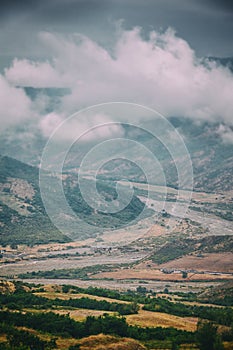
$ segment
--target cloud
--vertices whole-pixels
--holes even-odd
[[[60,76],[52,66],[47,62],[35,62],[24,59],[22,60],[14,59],[11,67],[6,70],[6,76],[9,81],[13,84],[23,86],[44,87],[48,87],[61,86],[62,82]]]
[[[28,98],[23,90],[10,85],[8,81],[4,77],[0,75],[0,102],[1,100],[0,107],[0,130],[3,130],[13,125],[18,124],[34,116],[34,113],[32,109],[32,101]]]
[[[42,132],[45,137],[49,137],[52,133],[63,121],[62,117],[56,113],[54,112],[50,113],[49,113],[42,118],[39,123],[39,126]]]
[[[55,131],[54,137],[59,141],[70,142],[74,142],[78,140],[78,138],[80,142],[88,142],[96,140],[102,140],[111,137],[120,137],[124,135],[124,129],[119,125],[113,122],[110,117],[104,114],[97,113],[93,115],[87,114],[89,115],[82,114],[81,120],[78,118],[73,118],[69,120],[65,120],[64,116],[56,113],[52,112],[43,117],[39,124],[41,130],[44,136],[48,137]],[[93,125],[98,125],[94,128]]]
[[[223,123],[227,125],[233,125],[233,102],[232,98],[233,84],[233,76],[229,69],[219,66],[213,62],[201,61],[197,58],[194,52],[186,41],[178,37],[173,30],[169,29],[163,33],[152,31],[147,40],[142,36],[141,29],[137,27],[129,31],[119,30],[118,37],[114,47],[110,50],[107,49],[85,36],[78,34],[66,37],[50,33],[40,33],[40,39],[47,48],[53,58],[51,62],[37,62],[26,60],[15,60],[10,68],[5,70],[5,75],[8,81],[17,85],[29,85],[37,87],[65,86],[71,88],[71,95],[63,96],[59,112],[60,116],[67,116],[83,107],[103,102],[116,101],[132,102],[154,108],[167,116],[182,116],[191,118],[197,121],[205,121]],[[55,116],[47,116],[41,123],[42,130],[48,130],[48,125]]]
[[[222,124],[221,123],[216,133],[220,135],[222,139],[225,144],[233,144],[233,128]]]

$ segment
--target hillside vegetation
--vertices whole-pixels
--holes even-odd
[[[191,307],[182,302],[182,298],[177,302],[166,300],[141,290],[136,292],[126,293],[103,289],[91,288],[83,290],[78,287],[65,285],[61,287],[50,287],[50,297],[55,289],[55,298],[47,298],[47,286],[25,284],[21,282],[10,282],[4,281],[0,284],[3,288],[1,295],[0,326],[0,349],[5,350],[15,349],[20,350],[47,350],[52,349],[87,350],[92,349],[99,350],[108,349],[129,350],[160,349],[182,349],[185,343],[189,350],[206,340],[207,335],[210,342],[221,344],[223,339],[228,347],[233,338],[233,333],[231,327],[233,320],[232,308],[228,308],[208,306],[198,307]],[[129,308],[127,313],[132,313],[139,318],[141,317],[141,323],[138,323],[132,316],[122,317],[119,310],[115,309],[116,313],[97,316],[90,315],[81,321],[72,319],[72,312],[80,308],[91,307],[95,309],[101,309],[107,305],[111,307],[119,306]],[[136,304],[140,301],[140,308],[151,309],[158,319],[167,314],[167,323],[170,315],[174,326],[167,324],[162,327],[152,323],[148,326],[145,318],[150,312],[138,311]],[[183,317],[185,326],[185,315],[199,316],[199,321],[196,327],[191,331],[176,329],[180,326],[175,324],[175,319],[171,315],[180,315],[177,322]],[[110,299],[114,297],[112,301],[101,300],[100,295],[107,295]],[[76,298],[80,292],[85,293],[86,297]],[[125,299],[130,301],[123,303],[117,301]],[[216,331],[221,329],[221,335]],[[88,298],[89,292],[92,298]],[[63,310],[66,313],[60,314]],[[221,348],[213,348],[219,350]]]

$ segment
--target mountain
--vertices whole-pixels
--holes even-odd
[[[168,120],[183,138],[192,162],[193,172],[194,190],[199,191],[218,193],[225,191],[233,190],[233,180],[232,176],[233,168],[233,159],[232,144],[224,141],[219,132],[220,125],[216,124],[204,123],[198,124],[191,120],[179,117],[173,117]],[[150,135],[143,131],[138,132],[136,136],[131,136],[133,133],[128,126],[125,131],[127,137],[143,145],[155,155],[162,167],[166,180],[167,185],[176,188],[178,184],[177,171],[175,162],[179,163],[183,155],[178,159],[173,159],[164,145]],[[127,160],[127,154],[131,154],[135,160],[141,159],[136,146],[126,150],[124,155],[119,145],[119,152],[117,152],[113,161],[107,163],[98,177],[104,179],[119,179],[126,178],[129,180],[139,182],[146,182],[146,178],[142,171],[136,166],[132,162],[120,159],[120,155],[126,156]],[[75,158],[70,157],[70,162],[64,165],[72,171],[72,164],[74,158],[76,166],[85,155],[81,154]],[[154,176],[155,180],[155,184],[160,185],[162,179],[155,172]],[[146,124],[148,130],[152,129],[153,120]],[[149,167],[144,158],[145,168]]]
[[[192,161],[194,176],[194,189],[199,191],[212,192],[231,191],[233,187],[233,180],[231,175],[233,170],[233,159],[232,144],[224,141],[219,132],[219,125],[207,123],[197,124],[187,119],[175,118],[171,118],[170,120],[174,127],[176,127],[184,138],[186,146],[190,154]]]
[[[11,243],[16,244],[22,243],[29,244],[55,242],[69,242],[68,238],[59,232],[51,222],[44,209],[41,199],[39,189],[39,173],[38,169],[11,158],[2,155],[0,158],[0,242],[2,245]]]
[[[60,197],[56,192],[52,194],[52,200],[56,209],[54,220],[61,220],[65,231],[63,234],[56,228],[50,220],[47,214],[41,197],[39,185],[39,169],[21,162],[9,157],[1,156],[0,159],[0,244],[39,244],[53,242],[68,242],[73,239],[81,239],[95,236],[99,233],[106,229],[112,229],[133,223],[138,220],[140,213],[144,211],[145,205],[137,196],[134,196],[128,205],[122,210],[116,213],[108,214],[89,206],[82,197],[79,187],[77,177],[72,174],[67,174],[64,178],[63,185],[68,204],[72,209],[75,217],[78,221],[78,232],[73,232],[73,218],[63,212],[60,208],[59,203]],[[98,181],[98,190],[101,195],[109,201],[116,198],[116,191],[114,182]],[[45,176],[47,186],[59,180],[56,176],[46,173]],[[90,183],[92,180],[87,179],[85,183],[87,190],[91,188]],[[151,210],[147,209],[144,212],[144,217],[151,215]]]
[[[55,212],[55,220],[60,221],[64,229],[62,235],[51,222],[44,208],[40,193],[38,175],[41,156],[47,140],[36,127],[29,132],[26,125],[10,129],[5,132],[0,141],[1,154],[5,155],[0,157],[0,243],[6,244],[11,242],[32,244],[53,241],[63,242],[78,238],[85,238],[101,234],[108,229],[114,229],[137,222],[140,213],[147,217],[152,215],[150,208],[146,208],[139,195],[147,196],[142,189],[135,191],[131,201],[122,212],[105,214],[98,207],[93,209],[82,197],[78,181],[78,171],[85,157],[95,146],[94,142],[75,143],[70,149],[65,160],[63,169],[64,175],[62,183],[68,204],[72,209],[78,222],[78,227],[73,225],[72,217],[68,215],[63,215],[59,212],[60,198],[58,193],[54,193],[50,200],[58,208]],[[206,192],[216,194],[218,202],[211,199],[211,203],[191,202],[191,209],[201,213],[209,213],[228,221],[233,219],[232,213],[233,209],[233,180],[232,176],[233,168],[233,162],[232,143],[224,138],[225,132],[229,127],[223,124],[205,122],[199,123],[181,116],[169,117],[170,122],[183,138],[191,158],[193,170],[194,190],[200,192]],[[97,191],[105,200],[110,202],[117,199],[116,185],[118,180],[126,180],[137,183],[146,183],[148,174],[153,181],[153,185],[165,185],[159,167],[154,167],[150,160],[140,154],[136,145],[140,144],[154,155],[160,165],[166,181],[166,185],[173,189],[178,187],[178,178],[176,166],[182,159],[182,154],[177,159],[173,159],[166,147],[160,141],[144,130],[130,125],[122,124],[125,139],[133,141],[128,147],[122,147],[121,142],[113,151],[110,147],[106,147],[103,152],[96,153],[96,157],[86,167],[84,187],[90,198],[95,194],[90,190],[95,175],[97,179]],[[61,98],[71,92],[66,89],[50,89],[24,87],[26,93],[34,102],[42,96],[47,98],[49,103],[43,113],[49,113],[59,106]],[[233,59],[207,58],[220,64],[230,66]],[[156,120],[149,120],[144,123],[148,130],[154,130]],[[48,172],[46,179],[48,185],[54,181],[58,181],[56,175],[52,176]],[[57,159],[52,159],[51,164],[51,172],[53,165]],[[122,190],[124,200],[128,194]],[[140,168],[142,162],[146,171]],[[99,169],[96,176],[95,169]],[[217,195],[222,195],[221,200]]]

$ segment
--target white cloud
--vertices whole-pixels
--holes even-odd
[[[5,74],[7,79],[13,84],[20,86],[46,87],[62,86],[62,82],[58,72],[51,66],[49,62],[35,62],[25,59],[21,60],[15,59],[14,60],[11,67],[5,70]]]
[[[217,132],[221,137],[224,143],[227,144],[233,144],[233,128],[226,125],[220,124],[219,128],[218,128]]]
[[[45,137],[49,137],[54,130],[63,122],[63,118],[61,116],[54,112],[53,112],[46,115],[40,120],[39,125],[40,128],[42,132]]]
[[[40,38],[53,57],[52,63],[46,62],[42,63],[25,60],[15,60],[12,65],[5,73],[7,79],[14,84],[49,87],[54,86],[63,86],[70,87],[71,94],[63,97],[59,115],[67,116],[83,107],[102,102],[117,101],[133,102],[154,108],[167,116],[175,115],[188,117],[198,120],[206,120],[233,125],[233,101],[232,97],[233,85],[233,74],[226,68],[220,67],[213,63],[201,64],[186,41],[176,36],[172,28],[163,33],[151,31],[149,40],[143,39],[139,27],[129,31],[121,30],[117,42],[111,52],[84,36],[77,34],[67,38],[50,33],[41,33]],[[54,116],[45,116],[40,125],[43,130],[48,130],[48,125],[53,125]]]
[[[30,100],[22,89],[11,86],[8,82],[4,77],[0,75],[0,102],[1,100],[0,107],[0,130],[4,130],[6,128],[19,123],[23,122],[29,118],[34,116],[32,109],[32,104]]]
[[[87,114],[89,115],[82,114],[81,119],[77,118],[73,118],[65,120],[64,116],[56,113],[52,112],[43,117],[39,124],[41,130],[44,136],[48,137],[56,130],[54,137],[59,140],[73,142],[77,141],[79,139],[80,142],[86,142],[92,141],[98,139],[105,139],[109,137],[118,137],[123,136],[124,130],[119,124],[113,123],[109,116],[102,114],[93,114],[95,115]]]

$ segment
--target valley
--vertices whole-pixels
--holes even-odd
[[[233,24],[233,1],[188,0],[158,1],[126,0],[12,0],[0,2],[0,292],[0,350],[233,350],[233,59],[232,44]]]
[[[109,201],[116,199],[116,187],[120,184],[124,199],[129,187],[133,190],[132,202],[119,214],[103,214],[99,207],[94,209],[87,205],[81,195],[77,175],[69,162],[63,175],[46,172],[44,176],[49,185],[62,178],[65,194],[68,202],[77,217],[79,228],[78,232],[73,231],[73,219],[68,215],[60,215],[57,211],[55,218],[61,220],[68,232],[60,232],[51,220],[44,207],[38,180],[38,169],[8,157],[0,157],[1,170],[0,175],[0,295],[2,299],[0,317],[9,320],[10,328],[5,328],[3,322],[0,344],[8,344],[11,338],[16,342],[21,338],[45,349],[55,348],[67,350],[100,350],[104,343],[106,349],[182,349],[198,349],[198,335],[202,327],[213,327],[216,339],[221,339],[225,349],[230,349],[233,342],[231,324],[232,320],[233,246],[233,190],[226,190],[225,183],[214,192],[211,186],[196,187],[193,191],[185,189],[177,190],[175,184],[166,187],[159,184],[150,184],[150,187],[136,176],[131,177],[131,169],[126,177],[131,181],[113,178],[116,163],[109,166],[108,172],[103,172],[95,179],[91,173],[84,174],[86,190],[96,181],[99,193]],[[55,191],[53,195],[53,202],[59,204],[59,196]],[[39,319],[48,324],[46,329],[39,325]],[[61,324],[65,332],[58,331],[55,324]]]

